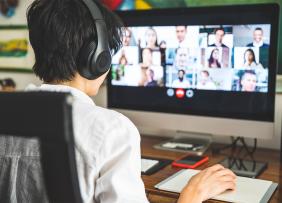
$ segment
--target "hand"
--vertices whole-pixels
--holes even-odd
[[[193,176],[185,187],[182,191],[179,198],[178,203],[188,203],[192,202],[195,203],[199,203],[222,193],[227,190],[235,190],[236,175],[230,170],[225,168],[218,164],[204,170]]]

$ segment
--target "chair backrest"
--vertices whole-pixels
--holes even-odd
[[[55,202],[81,203],[82,201],[80,192],[75,158],[73,129],[72,120],[72,103],[73,99],[71,95],[67,93],[49,92],[17,92],[15,93],[0,93],[0,135],[8,138],[13,137],[13,147],[17,146],[21,146],[22,150],[32,152],[36,146],[36,142],[32,139],[38,138],[40,156],[42,172],[42,181],[47,191],[48,201]],[[23,145],[16,144],[22,140],[31,140]],[[0,166],[0,182],[5,178],[1,171],[2,166]],[[3,156],[4,152],[0,150]],[[21,191],[17,191],[19,194]]]

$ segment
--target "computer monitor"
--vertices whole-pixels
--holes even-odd
[[[278,19],[279,6],[275,4],[262,4],[260,5],[228,6],[173,9],[117,12],[125,24],[123,40],[123,48],[113,56],[111,73],[108,82],[108,107],[117,109],[129,117],[137,126],[141,132],[185,131],[218,135],[260,138],[272,138],[274,131],[274,112],[277,57]]]

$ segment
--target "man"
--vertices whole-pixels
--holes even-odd
[[[88,9],[81,0],[35,0],[30,7],[27,15],[30,34],[30,40],[34,50],[36,60],[33,69],[36,75],[45,83],[36,89],[43,91],[54,91],[71,92],[75,98],[73,108],[75,145],[77,165],[81,193],[84,202],[115,203],[142,203],[148,202],[141,176],[140,136],[138,131],[131,121],[120,113],[96,106],[90,96],[96,95],[109,70],[102,75],[95,79],[88,79],[81,74],[78,59],[85,44],[92,40],[98,40],[94,21]],[[228,189],[235,189],[235,174],[219,165],[217,165],[202,172],[191,180],[182,191],[179,203],[186,202],[199,203]],[[100,9],[105,21],[107,34],[109,38],[109,48],[116,53],[122,43],[120,33],[121,24],[114,14],[104,7],[100,3],[95,1]]]
[[[215,43],[214,43],[208,46],[222,47],[227,48],[228,48],[224,43],[223,45],[223,40],[225,33],[224,29],[222,28],[217,28],[214,30],[215,38]]]
[[[208,90],[216,90],[216,86],[215,86],[214,82],[211,81],[209,72],[206,70],[204,70],[200,72],[200,76],[199,79],[197,83],[197,89]]]
[[[259,27],[255,28],[255,29],[253,33],[253,42],[248,44],[247,43],[247,47],[255,47],[268,48],[269,46],[269,45],[263,42],[263,32],[262,28]]]
[[[185,79],[187,78],[185,78],[186,76],[185,71],[182,69],[178,71],[178,78],[172,82],[172,86],[170,87],[177,88],[183,88],[185,89],[190,88],[191,85],[189,81]]]
[[[146,72],[146,77],[147,79],[144,85],[147,87],[153,87],[158,86],[157,82],[158,81],[154,80],[154,71],[151,69],[147,69]]]
[[[249,71],[245,71],[242,76],[241,79],[241,91],[250,92],[254,92],[256,90],[257,78],[256,73],[254,71],[250,70]]]
[[[178,42],[178,47],[188,47],[188,43],[186,37],[187,31],[187,27],[185,26],[176,26],[176,35]]]

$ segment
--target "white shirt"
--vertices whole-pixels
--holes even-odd
[[[197,89],[208,90],[216,90],[216,87],[214,83],[210,81],[205,82],[204,84],[200,82],[197,84]]]
[[[263,40],[262,40],[259,42],[253,41],[253,46],[255,47],[259,47],[263,46]]]
[[[44,84],[37,88],[31,88],[34,90],[71,92],[74,97],[73,111],[73,115],[75,142],[76,159],[81,193],[84,203],[148,203],[145,192],[144,186],[141,177],[140,134],[136,128],[130,120],[121,114],[117,112],[96,106],[92,99],[84,93],[77,89],[62,85],[52,85]]]
[[[189,81],[185,80],[181,81],[178,79],[177,79],[173,81],[171,87],[174,88],[190,88],[191,85],[190,85]]]

